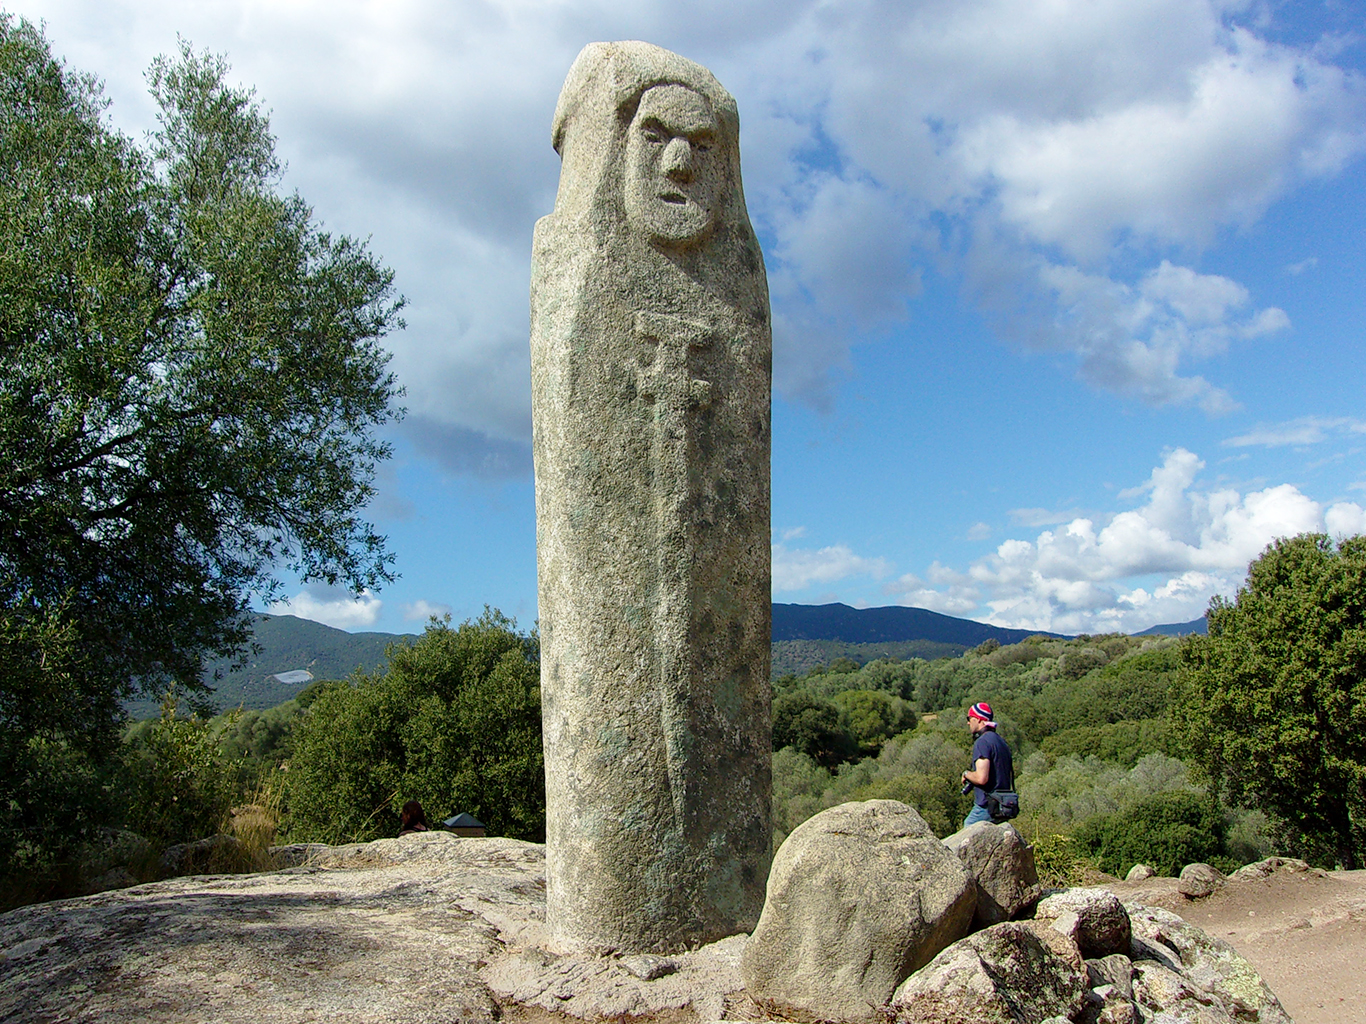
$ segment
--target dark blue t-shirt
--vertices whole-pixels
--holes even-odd
[[[975,787],[974,800],[977,806],[986,806],[985,793],[1001,790],[1014,791],[1012,755],[1006,743],[992,729],[987,729],[977,736],[973,745],[972,756],[974,768],[978,759],[987,758],[990,762],[988,777],[985,786]]]

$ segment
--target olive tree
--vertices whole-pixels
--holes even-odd
[[[375,429],[396,415],[397,386],[379,339],[401,324],[391,275],[360,241],[322,231],[301,196],[283,193],[268,120],[251,93],[228,85],[225,61],[183,45],[177,57],[157,59],[147,75],[159,122],[143,146],[110,127],[99,82],[55,60],[39,28],[0,13],[0,504],[0,766],[0,833],[33,828],[34,780],[15,777],[35,742],[100,756],[116,747],[121,701],[139,692],[158,697],[170,684],[199,689],[203,658],[242,654],[249,635],[249,600],[278,594],[281,569],[358,590],[392,579],[391,555],[364,515],[377,463],[390,454]]]

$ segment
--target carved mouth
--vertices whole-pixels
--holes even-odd
[[[677,192],[660,193],[658,198],[667,203],[678,205],[684,205],[688,202],[687,197]]]

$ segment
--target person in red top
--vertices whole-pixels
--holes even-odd
[[[987,795],[1000,791],[1014,791],[1012,755],[1005,741],[997,735],[991,707],[987,702],[978,702],[967,711],[969,729],[974,737],[972,752],[973,767],[961,773],[963,782],[972,786],[974,791],[974,805],[964,822],[964,828],[977,822],[993,820],[988,807]]]

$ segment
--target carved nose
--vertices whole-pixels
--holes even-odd
[[[665,175],[673,180],[681,182],[689,182],[693,176],[691,145],[687,139],[680,137],[674,137],[668,144],[665,149],[662,160],[662,168]]]

